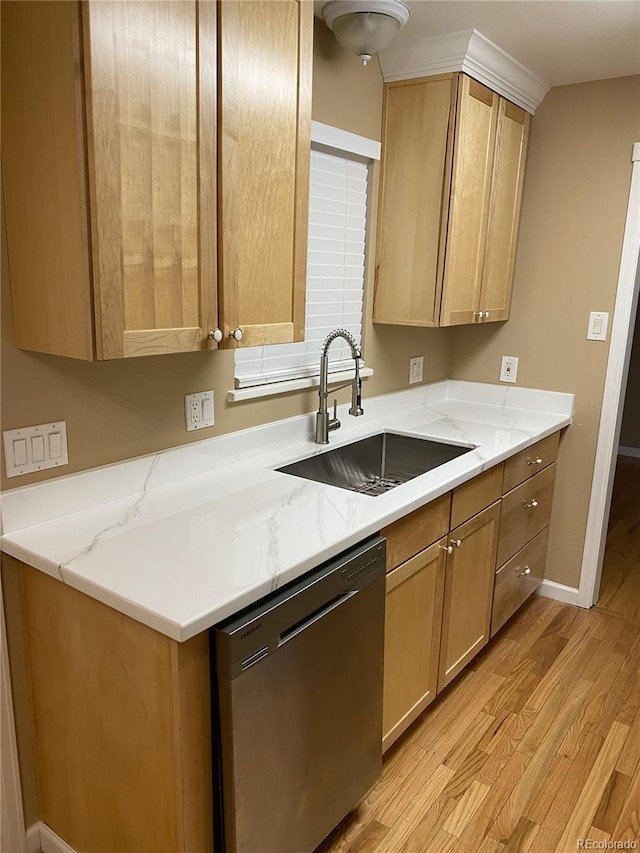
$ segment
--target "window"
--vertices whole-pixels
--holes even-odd
[[[290,381],[318,376],[321,347],[328,333],[339,326],[348,329],[360,344],[362,331],[364,274],[367,225],[367,197],[370,160],[379,158],[379,143],[314,122],[312,131],[305,337],[305,342],[239,349],[235,351],[235,366],[236,389],[262,387],[262,392],[275,393],[286,388],[277,384],[287,382],[286,390],[290,390]],[[352,361],[348,345],[339,339],[330,349],[330,373],[351,369]]]

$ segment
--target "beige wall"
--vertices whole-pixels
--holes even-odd
[[[640,78],[632,77],[559,87],[551,89],[534,117],[524,195],[511,318],[508,323],[482,327],[461,327],[453,331],[450,374],[454,378],[496,383],[503,353],[519,357],[518,385],[576,393],[575,420],[562,441],[556,485],[547,574],[550,579],[573,587],[578,585],[609,344],[585,340],[589,311],[613,311],[630,180],[632,144],[640,139]]]
[[[636,321],[629,373],[625,399],[620,441],[621,446],[640,449],[640,310]]]
[[[13,345],[7,260],[3,248],[2,267],[2,430],[63,419],[67,422],[70,462],[65,474],[314,410],[317,405],[317,392],[307,391],[241,403],[226,403],[226,394],[233,386],[233,352],[194,353],[97,363],[88,363],[16,350]],[[342,51],[325,25],[316,21],[314,61],[313,118],[379,141],[382,103],[382,82],[377,62],[363,68],[354,55]],[[421,354],[425,355],[425,381],[433,381],[447,376],[449,336],[448,331],[373,327],[368,319],[364,329],[364,354],[367,365],[375,369],[375,376],[365,380],[364,397],[396,390],[407,385],[409,357]],[[185,433],[183,394],[208,389],[214,389],[216,426],[210,430]],[[12,488],[60,474],[58,470],[6,480],[2,458],[2,488]],[[372,269],[368,269],[366,317],[371,317]],[[372,199],[377,195],[377,166],[373,172]],[[339,395],[341,402],[347,400],[348,390]],[[372,203],[372,223],[375,223],[375,203]],[[371,247],[376,233],[372,226]]]

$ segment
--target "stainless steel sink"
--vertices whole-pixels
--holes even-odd
[[[276,469],[280,472],[373,496],[377,496],[470,451],[475,448],[448,444],[426,439],[384,432]]]

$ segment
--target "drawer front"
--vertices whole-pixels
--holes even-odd
[[[503,465],[500,464],[477,476],[455,489],[452,494],[451,517],[451,525],[452,529],[463,523],[499,499],[502,494],[503,472]]]
[[[491,623],[491,638],[500,629],[509,618],[535,590],[543,580],[546,560],[548,541],[548,526],[496,572]]]
[[[497,565],[501,566],[543,529],[548,525],[550,517],[556,464],[552,464],[511,491],[503,497],[502,502],[498,548]]]
[[[557,456],[560,432],[556,432],[530,447],[514,456],[505,462],[503,489],[503,495],[518,485],[536,474],[550,464],[556,461]]]
[[[393,523],[381,531],[381,535],[387,539],[387,571],[391,570],[447,534],[449,527],[449,522],[451,502],[451,492],[445,495]]]

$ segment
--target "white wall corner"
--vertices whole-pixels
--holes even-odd
[[[476,29],[471,29],[445,35],[419,39],[399,49],[392,46],[380,53],[380,62],[385,82],[458,71],[462,71],[533,114],[550,88],[548,84]]]
[[[76,851],[71,847],[48,826],[42,822],[37,822],[29,827],[26,832],[27,846],[28,853],[57,853],[76,853]]]
[[[568,604],[574,605],[578,605],[578,601],[579,589],[565,585],[549,580],[545,579],[537,589],[536,592],[539,595]]]

